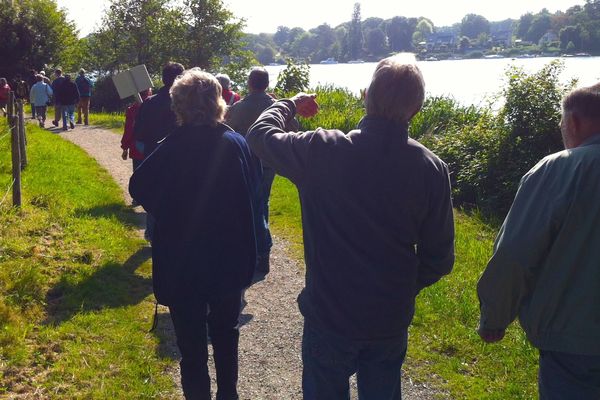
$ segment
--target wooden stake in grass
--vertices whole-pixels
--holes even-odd
[[[21,163],[21,170],[25,169],[27,165],[26,142],[25,118],[24,117],[24,104],[23,100],[17,100],[17,111],[19,134],[19,144]]]
[[[19,129],[18,119],[15,115],[15,103],[14,92],[9,92],[8,111],[8,120],[11,132],[12,171],[13,179],[13,186],[12,190],[13,198],[13,206],[17,207],[21,207],[22,202],[21,197],[21,165]]]

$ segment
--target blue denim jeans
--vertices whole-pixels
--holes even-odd
[[[352,340],[320,331],[305,321],[302,345],[303,373],[302,386],[305,400],[350,400],[349,378],[356,372],[359,400],[401,400],[401,368],[407,351],[407,332],[401,337],[392,339],[367,341]]]
[[[538,381],[540,400],[559,400],[582,399],[600,399],[600,356],[587,356],[540,350],[539,374]]]
[[[75,105],[63,105],[62,108],[62,114],[63,128],[67,128],[67,123],[69,122],[73,124],[75,123],[74,113],[75,111]]]
[[[181,376],[181,382],[186,400],[211,400],[210,380],[208,366],[208,334],[212,343],[218,389],[216,400],[237,400],[239,326],[238,321],[240,312],[241,292],[237,292],[226,296],[196,300],[192,300],[185,304],[169,306],[170,312],[176,334],[177,344],[182,357],[180,362]],[[210,309],[207,315],[207,305]]]

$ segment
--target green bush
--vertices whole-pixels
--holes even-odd
[[[559,125],[561,114],[560,102],[565,93],[573,86],[573,82],[566,85],[560,83],[559,76],[565,66],[559,62],[551,62],[536,73],[528,74],[521,69],[511,68],[506,71],[507,85],[501,92],[506,102],[496,115],[488,109],[465,108],[450,99],[434,99],[425,106],[421,114],[416,116],[411,127],[412,136],[418,138],[448,164],[450,169],[455,203],[460,206],[474,206],[489,214],[502,217],[509,209],[519,184],[520,178],[542,158],[563,148]]]
[[[285,68],[279,73],[276,86],[274,91],[280,96],[292,92],[299,92],[308,90],[309,81],[310,67],[306,64],[294,64],[292,60],[288,59],[286,68]]]
[[[482,116],[486,112],[474,106],[470,106],[466,107],[461,105],[454,99],[450,97],[441,96],[437,97],[429,97],[427,98],[421,111],[412,119],[409,132],[412,138],[419,139],[425,136],[443,134],[449,130],[453,131],[462,126],[475,124]]]
[[[134,100],[131,98],[121,100],[115,87],[112,80],[112,76],[106,74],[105,76],[99,77],[94,86],[90,103],[90,106],[92,110],[100,112],[112,112],[123,111],[128,103],[129,104]]]
[[[364,114],[364,108],[363,101],[358,97],[354,95],[346,89],[336,88],[332,86],[319,86],[315,90],[320,109],[319,113],[315,116],[309,119],[299,118],[303,130],[313,130],[319,127],[326,129],[338,129],[346,133],[355,128]]]

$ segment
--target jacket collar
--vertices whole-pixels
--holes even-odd
[[[586,140],[581,144],[577,147],[589,146],[588,145],[600,144],[600,133],[593,135]]]
[[[374,132],[388,133],[400,134],[400,137],[404,140],[408,140],[408,123],[399,123],[391,120],[378,117],[366,116],[359,122],[358,127],[361,131]]]

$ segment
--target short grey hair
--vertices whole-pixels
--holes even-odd
[[[600,121],[600,82],[592,86],[579,88],[572,91],[565,96],[562,103],[563,113],[573,113],[585,119]]]
[[[215,126],[223,120],[226,109],[226,105],[222,97],[222,89],[219,83],[213,75],[198,68],[193,68],[185,71],[175,79],[170,91],[172,102],[172,108],[177,117],[177,121],[179,125],[206,125]]]
[[[375,116],[401,123],[408,123],[413,116],[422,108],[425,96],[425,83],[421,72],[417,65],[415,55],[408,53],[403,53],[381,60],[378,64],[373,75],[365,100],[366,112],[368,116]]]
[[[215,76],[215,77],[218,81],[223,89],[225,89],[229,90],[231,83],[230,77],[226,74],[222,73],[220,73]]]

